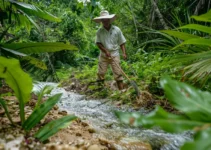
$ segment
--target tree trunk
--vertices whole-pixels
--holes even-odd
[[[162,15],[163,14],[161,14],[156,2],[153,0],[151,0],[151,2],[155,12],[159,19],[161,23],[164,28],[164,29],[168,29],[168,27]]]
[[[132,7],[129,1],[127,2],[128,6],[128,7],[130,11],[132,16],[135,29],[135,33],[136,37],[137,41],[136,39],[136,44],[139,44],[138,37],[138,30],[136,22],[137,22],[135,18],[135,16],[133,12]]]

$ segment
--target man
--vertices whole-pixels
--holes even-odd
[[[96,40],[96,44],[100,50],[99,62],[98,69],[98,80],[103,81],[104,81],[104,77],[106,73],[108,66],[111,65],[113,74],[114,74],[114,79],[116,80],[119,91],[123,89],[123,80],[121,68],[120,63],[120,58],[119,49],[121,48],[124,60],[125,59],[127,58],[125,47],[125,44],[126,40],[120,29],[116,26],[110,24],[116,19],[116,14],[109,15],[108,11],[104,10],[100,12],[100,16],[93,19],[94,21],[98,23],[102,23],[102,27],[97,31]]]

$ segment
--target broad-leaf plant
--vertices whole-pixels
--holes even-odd
[[[46,101],[41,104],[40,100],[38,101],[36,106],[34,110],[30,116],[26,119],[25,118],[25,110],[24,112],[25,105],[30,99],[31,94],[33,85],[32,80],[28,74],[27,74],[21,69],[19,61],[15,59],[8,59],[4,57],[0,56],[0,78],[3,78],[13,91],[19,102],[19,106],[21,122],[21,125],[24,130],[28,131],[35,127],[61,98],[62,94],[57,94],[53,96],[48,98]],[[46,140],[47,139],[61,129],[67,126],[71,123],[72,120],[76,119],[76,117],[71,115],[69,115],[59,119],[53,121],[46,125],[42,128],[36,133],[36,137],[42,141]],[[1,96],[0,99],[0,103],[3,107],[5,110],[7,116],[11,123],[11,124],[15,125],[14,124],[7,108],[7,105],[5,101]],[[49,93],[49,91],[47,87],[40,93],[39,100],[45,94]]]
[[[168,77],[163,77],[160,81],[161,87],[163,88],[168,99],[173,106],[183,114],[181,115],[173,114],[166,111],[159,106],[155,110],[148,114],[144,116],[138,113],[116,112],[116,114],[122,122],[132,125],[137,126],[143,126],[149,128],[156,126],[158,126],[162,129],[168,132],[175,133],[180,133],[184,131],[191,130],[195,133],[194,136],[194,141],[185,143],[181,148],[181,150],[188,150],[186,149],[195,150],[208,150],[211,146],[211,111],[210,106],[211,108],[211,103],[210,96],[211,98],[211,93],[197,89],[185,83],[174,80]]]
[[[7,37],[11,35],[7,32],[12,28],[19,26],[24,26],[29,32],[32,24],[40,31],[39,27],[33,19],[33,17],[38,17],[46,20],[60,22],[60,19],[37,7],[33,5],[22,2],[11,0],[4,0],[0,2],[0,78],[5,80],[5,82],[13,91],[18,100],[19,104],[20,117],[21,121],[21,125],[24,130],[29,131],[38,124],[51,109],[60,99],[62,94],[57,94],[49,98],[41,104],[41,99],[43,95],[49,92],[45,90],[39,95],[39,99],[35,108],[31,115],[27,118],[25,118],[25,110],[24,112],[25,105],[30,99],[31,94],[33,85],[31,77],[26,73],[21,68],[19,60],[12,58],[15,55],[23,57],[33,64],[41,68],[46,69],[46,66],[41,61],[31,57],[29,54],[35,53],[52,52],[64,50],[78,50],[75,46],[62,43],[49,43],[45,42],[39,43],[12,43],[18,38],[16,37],[7,41]],[[61,129],[68,126],[76,117],[71,115],[69,115],[62,118],[53,121],[46,125],[42,128],[36,133],[35,137],[43,141],[47,140],[51,136],[57,132]],[[13,121],[8,110],[6,102],[0,94],[0,104],[5,110],[5,112],[12,125],[17,125]]]

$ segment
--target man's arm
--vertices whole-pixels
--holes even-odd
[[[111,55],[109,51],[100,43],[96,43],[99,49],[104,53],[105,53],[108,58],[112,56]]]
[[[125,43],[124,43],[119,46],[121,47],[123,54],[123,58],[126,59],[127,59],[126,51],[125,47]]]

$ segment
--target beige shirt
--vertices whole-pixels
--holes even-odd
[[[103,27],[102,27],[97,31],[97,35],[96,38],[95,43],[100,43],[110,52],[111,56],[119,56],[119,53],[120,45],[126,42],[126,40],[120,29],[116,26],[112,25],[109,31],[107,30]],[[102,56],[107,56],[102,52],[99,54]]]

